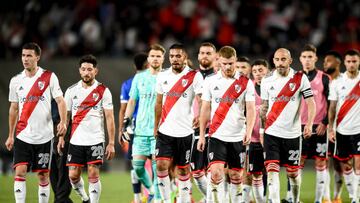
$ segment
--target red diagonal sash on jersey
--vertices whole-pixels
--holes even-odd
[[[189,71],[189,72],[180,78],[169,91],[170,94],[175,93],[177,94],[177,96],[173,95],[169,96],[166,96],[166,99],[163,106],[162,111],[161,120],[160,124],[164,122],[167,116],[173,107],[180,97],[193,82],[196,72],[197,71]]]
[[[73,117],[72,124],[71,135],[71,137],[81,122],[92,108],[93,107],[97,105],[99,101],[101,101],[102,98],[105,90],[106,88],[104,85],[100,84],[92,91],[90,93],[82,102],[76,113]]]
[[[286,97],[284,98],[289,98],[293,96],[300,86],[303,73],[300,71],[296,73],[295,73],[293,77],[288,81],[282,89],[277,96],[277,98],[281,98]],[[265,129],[266,129],[272,125],[276,120],[284,109],[287,104],[289,101],[289,99],[279,99],[274,102],[271,109],[266,118],[266,125]]]
[[[248,80],[246,77],[242,76],[240,78],[235,80],[226,91],[222,96],[222,100],[228,100],[225,102],[220,102],[215,112],[210,125],[209,135],[211,136],[219,128],[226,116],[230,108],[236,99],[243,93],[247,86]]]
[[[360,81],[356,83],[356,84],[347,96],[348,99],[346,99],[340,108],[340,109],[337,116],[337,127],[343,119],[353,106],[357,101],[359,99],[355,99],[354,97],[359,98],[360,96]]]
[[[17,135],[25,129],[28,123],[28,119],[29,119],[37,104],[43,94],[49,85],[51,76],[51,72],[46,70],[45,70],[37,80],[36,80],[28,93],[26,97],[26,102],[24,102],[24,103],[20,117],[17,123],[16,130],[16,135]]]

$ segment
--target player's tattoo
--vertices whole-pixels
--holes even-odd
[[[261,108],[260,111],[261,127],[264,128],[265,128],[266,116],[268,110],[269,104],[268,105],[268,100],[262,100]]]

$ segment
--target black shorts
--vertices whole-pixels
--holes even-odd
[[[249,164],[248,169],[248,173],[253,174],[262,174],[264,167],[264,153],[262,145],[259,142],[253,143],[254,142],[250,143],[248,155]]]
[[[95,145],[87,146],[74,145],[70,143],[67,158],[67,166],[83,166],[91,164],[97,165],[101,165],[103,163],[104,151],[104,143],[100,143]]]
[[[206,168],[208,164],[207,150],[208,142],[208,137],[205,137],[205,144],[204,151],[202,152],[198,151],[197,148],[198,139],[195,139],[192,148],[192,152],[190,166],[191,164],[191,170],[194,172],[206,169]]]
[[[289,139],[282,138],[273,136],[265,133],[264,136],[264,141],[265,161],[265,165],[269,164],[270,163],[278,163],[282,166],[294,168],[298,168],[300,167],[301,141],[301,135],[297,138]]]
[[[52,154],[53,140],[51,140],[43,144],[30,144],[23,141],[17,138],[15,139],[14,148],[14,163],[13,168],[15,168],[20,165],[28,165],[28,171],[32,170],[34,172],[49,172],[50,170],[50,166]]]
[[[316,134],[312,134],[311,138],[305,139],[303,137],[302,144],[302,157],[306,158],[307,159],[321,159],[325,160],[327,159],[328,141],[326,133],[324,135],[320,136]],[[313,128],[312,132],[316,132],[316,129],[318,125],[314,125]],[[304,127],[305,126],[302,126],[302,132]]]
[[[334,156],[335,148],[335,143],[334,143],[330,141],[328,141],[328,156],[333,157]]]
[[[242,141],[238,142],[227,142],[219,140],[220,139],[210,137],[209,140],[208,144],[208,148],[209,166],[214,163],[220,163],[227,164],[229,169],[240,170],[244,168],[245,164],[245,146],[243,146],[243,142]]]
[[[158,136],[156,140],[156,146],[155,151],[156,159],[159,160],[163,159],[170,160],[172,159],[174,164],[175,165],[179,167],[187,167],[190,163],[191,154],[191,150],[193,142],[193,136],[192,134],[185,137],[172,137],[158,132]]]
[[[360,134],[352,135],[344,135],[337,132],[336,133],[336,147],[334,157],[335,158],[340,161],[343,161],[348,160],[354,156],[359,156],[360,154]]]

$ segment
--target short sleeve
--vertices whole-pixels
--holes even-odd
[[[18,96],[16,90],[18,85],[15,78],[12,78],[9,85],[9,102],[17,102],[19,101]]]
[[[203,83],[202,94],[201,99],[205,101],[211,101],[211,94],[210,90],[211,90],[209,86],[210,86],[210,84],[209,79],[206,78]]]
[[[155,89],[158,94],[163,94],[162,81],[161,76],[162,74],[161,73],[159,74],[158,75],[156,79],[156,89]]]
[[[310,83],[306,75],[304,73],[302,76],[302,81],[301,81],[302,83],[300,89],[300,90],[302,94],[304,99],[308,98],[313,96],[313,94]]]
[[[124,81],[126,82],[123,82],[121,86],[120,101],[122,103],[127,103],[129,99],[129,89],[127,85],[127,82],[129,81]]]
[[[71,90],[68,88],[65,93],[65,97],[64,97],[66,105],[66,107],[67,111],[71,111],[72,107],[72,101]]]
[[[329,95],[328,100],[333,101],[337,101],[338,99],[338,94],[336,90],[336,85],[337,81],[332,81],[331,83],[330,81]]]
[[[63,94],[63,93],[60,87],[59,82],[57,77],[53,72],[50,79],[50,89],[52,97],[52,98],[56,98],[64,95]]]
[[[247,85],[246,90],[245,101],[255,101],[255,88],[253,82],[250,80],[249,79]]]
[[[113,106],[112,95],[109,89],[107,87],[104,92],[104,94],[102,100],[102,107],[105,109],[109,109],[109,110],[113,109]]]
[[[202,86],[204,79],[203,81],[203,77],[200,72],[197,72],[194,79],[193,85],[195,94],[197,95],[202,94]]]
[[[263,100],[269,100],[269,96],[267,88],[266,80],[263,79],[260,86],[261,98]]]
[[[139,82],[139,76],[140,75],[136,74],[132,82],[129,94],[129,96],[131,99],[138,100],[139,98],[139,88],[138,90],[139,84],[138,86]]]

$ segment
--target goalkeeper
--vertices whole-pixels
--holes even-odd
[[[153,134],[154,130],[154,119],[155,117],[154,112],[156,97],[155,87],[157,74],[161,70],[164,59],[165,50],[161,45],[155,44],[150,47],[147,60],[149,65],[148,69],[136,74],[133,80],[130,92],[130,99],[126,108],[123,126],[123,139],[128,139],[129,136],[127,135],[131,133],[131,120],[136,102],[138,102],[138,109],[135,128],[135,134],[132,149],[133,158],[132,163],[134,170],[141,183],[149,190],[150,194],[155,194],[155,203],[161,202],[161,197],[157,186],[155,152],[155,138]],[[147,159],[148,158],[152,159],[152,164],[154,181],[152,181],[144,166]],[[150,202],[151,198],[147,200]]]

